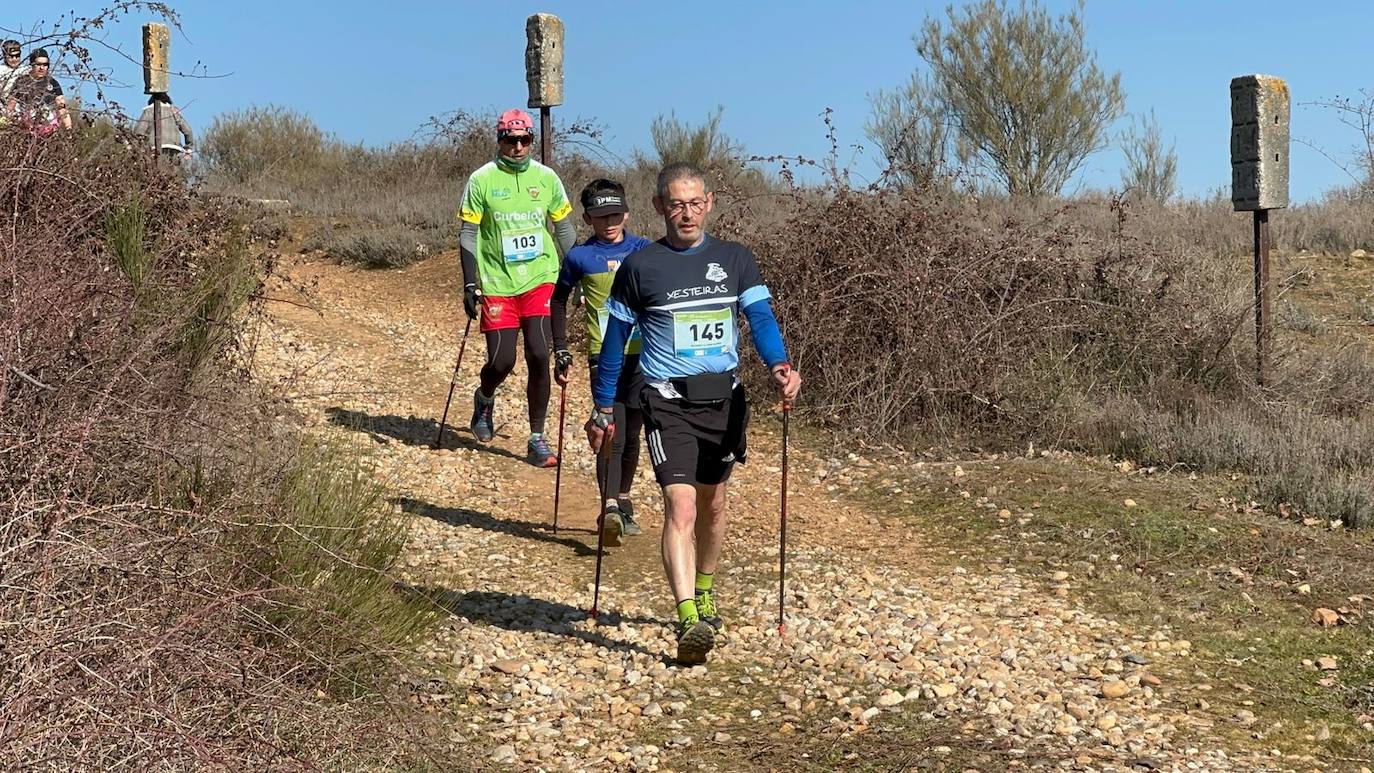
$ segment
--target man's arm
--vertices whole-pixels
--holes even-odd
[[[172,107],[173,115],[175,123],[181,135],[182,133],[184,150],[190,152],[193,146],[193,136],[191,128],[182,115],[179,109]]]
[[[566,216],[561,219],[554,221],[554,234],[561,254],[566,256],[569,251],[575,246],[577,236],[575,226],[571,217]]]
[[[478,224],[464,220],[461,227],[459,237],[459,243],[460,261],[464,286],[476,284],[478,275],[476,255],[477,247]]]
[[[68,130],[72,130],[72,120],[69,112],[67,108],[64,96],[60,95],[56,96],[54,101],[58,109],[58,113],[60,121],[64,128]]]
[[[741,303],[746,316],[749,321],[751,337],[756,350],[770,370],[779,365],[788,363],[788,358],[784,342],[766,288],[760,285],[745,292],[741,299]],[[750,294],[756,290],[762,290],[762,294],[756,292],[751,299]]]
[[[624,351],[634,324],[611,312],[603,339],[601,352],[597,360],[597,379],[593,389],[594,406],[599,409],[613,407],[617,384],[624,360]],[[608,301],[608,311],[612,302]]]

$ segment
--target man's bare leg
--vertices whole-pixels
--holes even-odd
[[[676,603],[694,598],[694,586],[698,548],[694,543],[697,526],[697,507],[698,495],[695,487],[689,484],[671,484],[663,488],[665,507],[665,521],[662,539],[662,554],[666,575]],[[716,556],[720,552],[717,545]]]
[[[696,486],[696,512],[695,533],[696,543],[694,571],[713,576],[717,568],[722,548],[725,531],[726,484],[723,482],[715,485],[700,484]]]

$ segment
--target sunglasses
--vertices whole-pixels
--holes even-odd
[[[5,51],[3,55],[7,58],[17,58],[21,56],[21,53],[18,49],[13,51]]]
[[[32,66],[37,67],[49,67],[50,63],[46,61],[41,62],[36,62],[32,63]]]
[[[501,138],[501,142],[513,145],[529,146],[533,143],[534,139],[532,135],[520,135],[518,136],[509,136]]]

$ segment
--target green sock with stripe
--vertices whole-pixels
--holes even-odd
[[[681,601],[677,604],[677,613],[681,624],[686,625],[691,625],[699,621],[699,615],[696,604],[695,599],[690,599]]]
[[[697,572],[695,576],[695,592],[697,596],[713,589],[713,575]]]

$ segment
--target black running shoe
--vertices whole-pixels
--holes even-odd
[[[698,619],[679,624],[677,651],[677,662],[688,665],[697,665],[705,662],[707,655],[714,645],[714,629],[706,622]]]
[[[470,428],[477,439],[482,442],[488,442],[494,437],[494,397],[490,399],[483,398],[479,388],[474,393],[474,408]]]
[[[642,534],[642,529],[639,524],[635,521],[632,502],[627,498],[617,498],[617,504],[621,518],[621,529],[624,536],[636,536]]]
[[[614,505],[609,505],[604,509],[601,521],[601,529],[604,545],[611,547],[619,547],[622,543],[623,525],[618,507]]]

